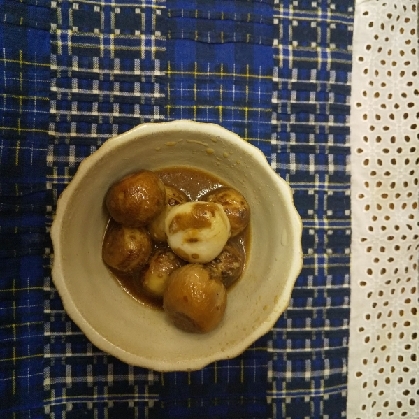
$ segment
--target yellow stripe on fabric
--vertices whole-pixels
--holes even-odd
[[[15,149],[16,150],[15,157],[15,166],[18,166],[19,164],[19,157],[20,143],[20,139],[17,139],[17,143]],[[21,131],[20,126],[20,117],[18,120],[18,126],[17,131],[20,136]]]
[[[33,100],[37,101],[38,100],[42,100],[49,101],[49,98],[38,96],[30,96],[18,95],[14,94],[0,93],[0,97],[1,96],[4,98],[10,98],[22,100],[25,99]]]
[[[21,93],[23,89],[23,59],[22,50],[19,50],[19,89]],[[18,109],[19,115],[20,115],[17,121],[18,126],[17,127],[17,131],[20,136],[21,132],[21,119],[20,117],[22,114],[22,103],[23,103],[21,94],[20,96],[19,94],[19,111]],[[15,166],[18,166],[19,162],[20,138],[17,139],[17,144],[15,148],[16,151],[15,156]]]
[[[151,4],[144,0],[140,1],[126,2],[121,2],[113,1],[112,3],[112,7],[146,7],[150,9],[154,9],[161,10],[166,8],[167,7],[163,5],[161,6],[152,2]],[[82,4],[86,4],[97,5],[98,1],[96,0],[77,0],[78,3]],[[60,0],[61,3],[64,0]]]
[[[317,58],[303,57],[304,58],[292,56],[288,58],[286,58],[292,62],[305,62],[318,63],[319,59]],[[332,58],[334,63],[349,64],[351,63],[351,60],[345,60],[336,58]],[[283,58],[281,54],[274,54],[274,58],[279,59]],[[320,50],[316,49],[304,49],[307,51],[312,51],[321,52]]]
[[[41,287],[23,287],[18,289],[20,291],[25,291],[38,290],[42,290],[45,288]],[[10,292],[14,293],[15,289],[16,288],[11,288],[3,289],[5,288],[1,289],[0,288],[0,293],[5,292]]]
[[[15,361],[19,360],[30,359],[39,358],[43,358],[44,355],[42,353],[38,354],[22,356],[16,356],[15,353],[15,348],[13,348],[13,357],[11,358],[4,358],[0,359],[0,363],[4,362],[8,362],[13,361],[14,365],[15,363]],[[15,384],[13,387],[15,388]]]
[[[27,327],[33,325],[41,325],[45,323],[41,322],[26,322],[24,323],[16,323],[10,324],[3,326],[0,327],[0,330],[4,330],[12,327],[15,334],[16,326],[23,327]],[[15,309],[15,303],[13,303],[13,312],[15,316],[16,307]],[[14,296],[14,293],[13,294]]]
[[[7,63],[19,63],[20,65],[24,65],[44,67],[50,67],[50,65],[48,64],[44,64],[36,62],[24,61],[23,62],[23,59],[16,60],[18,59],[10,59],[6,58],[2,57],[4,58],[0,58],[0,62]]]
[[[249,81],[250,75],[249,68],[249,64],[247,64],[246,67],[246,77],[245,94],[245,98],[246,98],[245,102],[248,103],[249,99]],[[250,110],[247,106],[245,109],[245,121],[248,121],[248,111]],[[246,124],[245,127],[245,138],[248,138],[248,124]],[[265,111],[271,113],[271,109],[267,110],[266,108]]]
[[[23,90],[23,59],[22,50],[20,50],[19,53],[19,65],[20,69],[19,76],[19,89],[21,93]],[[22,108],[22,98],[21,96],[19,98],[20,112],[21,114]]]
[[[195,77],[199,76],[203,76],[208,77],[208,76],[231,77],[238,77],[248,79],[260,79],[271,80],[273,76],[265,75],[257,75],[251,74],[247,72],[243,74],[241,73],[235,73],[227,72],[229,73],[219,72],[212,72],[208,73],[208,72],[186,71],[182,71],[172,70],[169,64],[167,71],[167,75],[192,75]]]
[[[221,105],[222,109],[230,110],[234,109],[240,111],[248,112],[255,111],[267,113],[271,113],[271,110],[265,108],[253,107],[245,107],[231,106]],[[205,108],[212,109],[217,109],[221,106],[215,105],[205,105]],[[188,108],[193,109],[195,105],[182,105],[183,108],[186,109]],[[85,113],[88,114],[90,113]]]
[[[12,324],[13,330],[13,380],[12,384],[13,384],[12,388],[13,394],[14,396],[16,393],[16,323],[15,325],[16,317],[16,299],[15,295],[16,285],[16,279],[17,278],[13,277],[13,283],[12,287],[13,293],[13,319],[14,323]]]
[[[87,403],[98,404],[100,405],[104,403],[111,404],[118,402],[131,402],[134,396],[130,393],[125,393],[123,394],[118,394],[117,398],[114,397],[113,400],[108,400],[105,402],[99,398],[99,400],[97,394],[93,395],[86,394],[84,395],[77,395],[73,394],[71,395],[63,394],[59,396],[54,396],[49,398],[45,398],[44,402],[49,404],[51,403],[55,405],[60,404],[70,403],[73,401],[75,402],[81,400],[82,403]],[[159,399],[159,394],[145,393],[140,394],[135,394],[135,401],[155,401]],[[121,417],[117,416],[118,419]]]
[[[195,61],[194,66],[194,104],[195,102],[194,109],[194,120],[196,120],[197,114],[197,105],[196,107],[197,99],[197,88],[196,81],[195,81],[197,77],[197,64]],[[170,89],[167,90],[170,91]]]
[[[38,129],[32,128],[34,129],[26,128],[21,128],[19,123],[18,127],[8,127],[0,126],[0,130],[17,131],[18,133],[25,132],[38,132],[47,133],[50,131],[46,130]],[[21,120],[17,121],[20,122],[20,121]]]
[[[167,97],[166,112],[167,118],[170,119],[171,105],[171,99],[170,90],[168,87],[167,92]],[[167,72],[168,74],[171,73],[171,64],[169,61],[167,64]]]
[[[219,92],[219,100],[220,104],[218,107],[219,122],[222,123],[223,118],[222,117],[222,113],[223,107],[222,102],[223,104],[223,92],[222,83],[220,83]],[[223,79],[224,71],[224,67],[222,63],[221,65],[221,79]]]
[[[156,46],[155,44],[151,46],[145,46],[144,40],[149,38],[142,36],[116,35],[112,34],[107,38],[113,41],[108,45],[104,45],[102,41],[104,39],[103,36],[92,33],[87,33],[77,32],[77,36],[88,36],[93,38],[97,38],[99,42],[89,44],[81,42],[68,42],[67,44],[69,53],[72,55],[73,53],[73,46],[78,46],[84,49],[98,49],[98,44],[101,51],[101,58],[104,58],[103,52],[108,50],[111,51],[111,57],[115,59],[114,52],[117,51],[134,51],[134,52],[139,50],[138,46],[118,45],[115,46],[114,40],[122,39],[132,40],[136,40],[141,39],[141,44],[140,51],[151,51],[154,53],[158,51],[164,52],[164,48]],[[50,42],[59,48],[63,48],[61,44],[57,42]],[[160,37],[155,39],[157,40],[164,41]],[[77,38],[74,34],[72,38]]]

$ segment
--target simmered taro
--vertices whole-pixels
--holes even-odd
[[[248,225],[250,218],[250,208],[244,196],[238,191],[230,187],[223,187],[211,192],[204,198],[208,201],[218,203],[222,205],[226,214],[229,219],[231,227],[231,236],[234,237],[243,231]]]
[[[142,285],[145,291],[153,297],[162,299],[165,291],[168,279],[171,273],[185,264],[186,263],[182,260],[169,249],[165,248],[166,249],[157,249],[151,257],[147,268],[144,272]]]
[[[155,173],[150,171],[141,171],[129,175],[125,177],[111,186],[105,198],[106,205],[111,217],[116,221],[128,227],[136,227],[143,226],[151,222],[162,211],[165,206],[165,188],[163,183]]]
[[[144,227],[136,228],[125,227],[110,219],[104,238],[102,248],[102,257],[105,263],[110,267],[119,271],[127,273],[131,272],[135,272],[139,270],[147,263],[152,251],[152,242],[148,232]]]
[[[198,169],[182,167],[172,167],[153,172],[144,170],[128,175],[110,187],[105,198],[105,203],[110,216],[102,247],[102,258],[123,288],[138,301],[155,308],[164,310],[169,320],[179,329],[189,332],[206,333],[217,327],[223,319],[226,306],[227,289],[241,277],[244,268],[250,231],[247,227],[250,217],[249,205],[243,195],[214,176]]]
[[[192,263],[198,262],[203,263],[208,262],[217,256],[222,250],[230,235],[230,223],[221,205],[214,203],[198,201],[184,203],[177,206],[170,210],[166,218],[166,231],[168,238],[168,243],[172,250],[182,258]]]
[[[245,255],[242,248],[237,243],[229,241],[218,256],[207,264],[205,265],[213,275],[219,275],[223,283],[228,289],[234,282],[238,280],[243,270],[245,258]]]
[[[214,329],[221,321],[224,315],[226,304],[226,290],[218,276],[214,277],[209,270],[200,264],[188,264],[174,271],[170,276],[166,290],[164,294],[164,309],[170,320],[174,325],[183,330],[189,332],[208,332]]]

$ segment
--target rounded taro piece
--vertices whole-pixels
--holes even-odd
[[[209,270],[200,264],[188,264],[172,272],[170,276],[164,296],[164,309],[169,319],[176,327],[187,332],[204,333],[208,332],[216,328],[220,323],[223,318],[225,312],[227,295],[225,287],[218,277],[214,277]]]
[[[243,271],[245,259],[245,255],[242,249],[236,244],[228,241],[221,253],[214,259],[205,265],[213,275],[219,275],[226,288],[230,287],[235,282],[239,279]]]
[[[166,288],[169,277],[172,272],[185,264],[185,262],[181,259],[170,249],[166,248],[167,249],[157,249],[152,255],[148,264],[148,266],[144,273],[142,285],[145,291],[150,295],[158,299],[162,299]]]
[[[166,232],[168,239],[168,243],[172,250],[183,259],[192,263],[205,263],[215,258],[222,250],[230,235],[230,223],[221,205],[216,203],[197,201],[185,203],[174,207],[170,210],[166,218]]]
[[[206,195],[205,200],[211,202],[221,204],[230,222],[231,228],[231,236],[234,237],[243,231],[247,226],[250,220],[250,208],[244,196],[240,192],[233,188],[229,187],[222,187],[213,191]]]
[[[128,227],[136,227],[143,226],[151,222],[165,207],[165,189],[164,185],[158,176],[153,172],[144,170],[129,175],[112,185],[109,189],[105,198],[105,204],[112,218],[121,224]]]
[[[148,232],[145,228],[129,228],[110,220],[104,238],[102,248],[102,258],[106,265],[121,272],[130,273],[140,270],[148,261],[152,251],[152,242]]]

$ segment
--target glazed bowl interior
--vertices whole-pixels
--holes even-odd
[[[261,152],[232,133],[218,126],[187,121],[176,121],[167,123],[145,124],[108,141],[97,151],[82,162],[77,173],[59,200],[51,234],[54,247],[53,279],[68,313],[96,346],[128,363],[162,371],[198,369],[213,361],[237,356],[258,338],[269,331],[287,306],[294,283],[301,268],[301,222],[293,204],[291,191],[287,184],[273,172]],[[174,166],[194,167],[212,173],[243,193],[251,207],[251,229],[250,250],[245,271],[239,282],[229,291],[225,316],[218,328],[207,334],[194,334],[182,332],[170,324],[163,312],[138,303],[120,287],[102,262],[101,255],[102,240],[108,217],[104,204],[104,197],[110,185],[127,174],[142,169],[152,170]]]

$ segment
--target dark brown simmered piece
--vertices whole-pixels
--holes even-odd
[[[245,258],[244,252],[242,250],[236,243],[228,242],[221,252],[217,257],[207,264],[205,265],[210,271],[214,275],[220,276],[223,283],[228,289],[240,276],[243,270]]]
[[[231,236],[234,237],[243,231],[247,226],[250,220],[250,209],[246,200],[242,194],[235,189],[230,187],[223,187],[213,191],[206,195],[205,200],[221,204],[230,221],[231,231]]]
[[[149,260],[152,250],[152,242],[148,232],[144,227],[136,228],[125,227],[112,220],[110,220],[103,242],[102,251],[102,257],[104,262],[110,267],[125,273],[135,272],[141,269]]]
[[[136,227],[143,226],[149,223],[162,211],[165,206],[165,189],[164,185],[158,176],[154,173],[150,171],[141,171],[129,175],[125,177],[111,186],[106,196],[105,201],[108,210],[112,218],[116,221],[128,227]]]
[[[179,189],[172,186],[165,185],[166,191],[166,202],[168,206],[172,207],[189,201],[188,197],[184,192]]]
[[[171,273],[185,264],[185,262],[176,255],[174,254],[172,250],[168,248],[157,249],[151,257],[147,268],[144,273],[142,284],[147,293],[156,298],[162,298],[167,285],[167,282]]]
[[[197,332],[202,333],[211,331],[220,323],[224,315],[226,304],[226,289],[218,277],[213,277],[208,269],[199,264],[188,264],[174,271],[170,276],[164,296],[164,309],[170,321],[177,327],[188,332]]]

